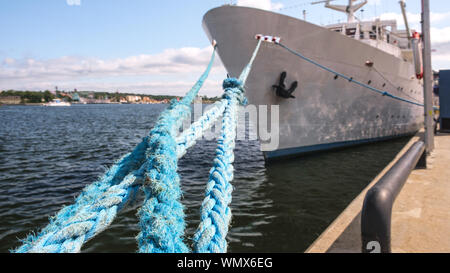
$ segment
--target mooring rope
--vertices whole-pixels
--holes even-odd
[[[174,115],[174,111],[167,111],[160,116],[156,126],[152,129],[149,144],[149,150],[147,158],[148,165],[145,176],[145,180],[143,189],[145,194],[145,201],[138,213],[141,231],[138,235],[139,252],[161,252],[163,253],[186,252],[187,248],[182,239],[185,227],[183,206],[180,201],[181,196],[180,179],[177,172],[178,164],[178,158],[176,152],[176,146],[175,135],[179,127],[179,114]],[[180,108],[181,104],[177,104],[170,106],[175,109]],[[187,110],[191,110],[186,106]]]
[[[180,201],[182,193],[180,187],[180,179],[177,171],[178,155],[184,153],[183,147],[177,150],[178,146],[174,136],[178,127],[170,127],[173,122],[170,116],[161,115],[161,126],[154,128],[151,135],[158,138],[150,147],[154,147],[154,152],[148,159],[150,167],[146,175],[146,185],[144,189],[147,198],[139,213],[141,231],[137,237],[139,246],[139,252],[152,253],[185,253],[190,251],[183,240],[185,227],[183,206]],[[225,80],[223,85],[225,92],[223,98],[227,101],[222,122],[222,137],[218,140],[219,146],[216,151],[216,156],[207,187],[205,200],[215,200],[214,205],[209,212],[202,205],[202,222],[193,240],[200,239],[206,252],[226,252],[226,244],[225,237],[228,230],[230,211],[228,206],[231,201],[231,187],[229,183],[233,177],[233,165],[234,157],[233,153],[237,122],[236,118],[237,102],[245,103],[246,99],[243,94],[243,81],[232,78]],[[199,132],[202,125],[210,124],[206,117],[198,123],[191,126],[187,135],[199,137]],[[242,78],[246,79],[250,71],[252,64],[260,46],[260,40],[249,63],[241,74]],[[214,111],[220,112],[220,103],[210,112],[211,116],[218,116]],[[214,231],[208,247],[207,238],[202,235],[212,234],[203,231]],[[192,136],[189,141],[181,142],[182,146],[187,147],[193,143]],[[214,184],[217,175],[224,177],[224,179]],[[216,193],[222,191],[223,196],[210,194],[214,191]],[[210,229],[205,229],[209,226],[204,223],[211,223],[209,227],[214,226]]]
[[[289,52],[314,65],[335,75],[343,78],[347,80],[370,90],[378,93],[384,96],[390,97],[397,100],[401,101],[418,106],[423,107],[424,107],[424,104],[419,103],[399,97],[392,94],[386,91],[380,90],[364,83],[358,81],[354,79],[336,71],[321,64],[305,56],[300,53],[295,51],[284,45],[280,42],[277,42],[278,45],[285,49]]]
[[[193,239],[195,243],[195,252],[200,252],[221,253],[226,252],[227,246],[225,238],[228,231],[228,227],[231,217],[231,211],[229,207],[231,200],[232,186],[230,183],[233,179],[233,168],[234,156],[232,152],[234,148],[235,144],[234,140],[236,132],[235,133],[236,112],[235,108],[238,102],[237,96],[241,95],[242,89],[242,82],[235,79],[227,79],[224,83],[225,95],[229,99],[224,113],[222,128],[222,134],[218,141],[219,144],[216,150],[216,157],[213,162],[213,167],[210,172],[209,180],[206,187],[205,198],[201,207],[201,221]]]
[[[139,187],[144,190],[145,200],[138,213],[141,231],[137,236],[139,252],[153,252],[173,253],[190,251],[183,240],[185,227],[184,216],[184,208],[180,201],[182,194],[180,186],[180,178],[177,172],[178,161],[201,135],[203,131],[210,127],[223,113],[222,126],[222,134],[219,139],[213,166],[211,170],[201,210],[201,222],[194,236],[195,252],[226,252],[227,247],[226,236],[231,217],[230,205],[232,188],[234,152],[237,122],[237,106],[246,104],[244,93],[244,85],[260,47],[261,41],[259,41],[248,64],[243,70],[239,79],[231,78],[224,80],[223,86],[224,92],[222,99],[218,102],[187,130],[177,137],[176,135],[184,120],[190,113],[190,106],[210,72],[216,54],[214,50],[207,68],[198,81],[180,102],[172,101],[170,105],[160,116],[151,132],[131,153],[124,156],[104,174],[100,180],[85,188],[73,205],[63,208],[51,219],[49,224],[36,236],[29,235],[14,252],[79,252],[85,243],[110,226],[117,214],[135,195]]]
[[[403,93],[403,94],[411,99],[417,101],[415,102],[422,103],[419,100],[411,96],[405,92],[401,89],[399,89],[399,87],[395,85],[388,79],[373,65],[372,68],[376,73],[380,75],[381,79],[382,78],[394,88],[396,88],[399,92]]]
[[[176,139],[177,145],[177,154],[178,158],[183,157],[189,148],[195,145],[197,139],[201,137],[204,131],[212,127],[214,123],[220,116],[224,111],[227,104],[228,103],[226,99],[222,99],[219,101],[214,103],[213,107],[205,112],[205,113],[187,129],[180,134]]]
[[[55,216],[50,218],[50,223],[36,235],[28,235],[26,239],[22,240],[23,245],[12,251],[17,253],[32,252],[79,252],[83,244],[105,229],[111,224],[117,213],[134,194],[142,182],[144,171],[148,164],[143,164],[151,144],[154,144],[152,136],[153,129],[149,137],[145,137],[141,143],[137,145],[133,152],[124,156],[104,174],[100,180],[86,187],[77,199],[74,204],[61,209]],[[198,81],[180,102],[172,101],[170,107],[161,115],[172,116],[173,126],[179,128],[183,120],[190,112],[190,105],[208,76],[214,62],[215,54],[214,50],[207,68]]]
[[[22,240],[23,245],[13,251],[18,253],[33,252],[78,252],[82,244],[92,237],[88,235],[99,233],[95,231],[103,230],[110,222],[112,210],[108,210],[108,205],[113,206],[120,205],[109,202],[112,199],[105,198],[105,193],[124,180],[127,174],[136,170],[142,163],[145,158],[145,151],[147,148],[146,137],[132,152],[124,156],[105,173],[98,181],[93,183],[85,188],[72,205],[64,207],[55,216],[50,218],[50,223],[36,235],[30,234],[26,239]],[[94,210],[98,212],[96,217],[90,217],[84,212]],[[94,207],[98,200],[105,200],[104,206],[100,206]],[[119,193],[110,190],[110,193]],[[126,191],[131,192],[131,189]]]
[[[182,193],[180,187],[180,179],[177,171],[178,165],[177,144],[175,140],[177,131],[180,127],[182,122],[190,113],[190,105],[206,79],[212,66],[215,52],[214,52],[207,69],[199,80],[190,91],[179,103],[175,102],[166,111],[162,113],[155,126],[150,133],[149,148],[146,159],[147,164],[143,189],[145,196],[144,204],[138,212],[139,220],[139,224],[141,231],[137,236],[139,252],[150,253],[158,252],[163,253],[188,252],[188,249],[183,240],[185,226],[184,217],[184,208],[180,201]]]
[[[228,230],[231,217],[231,210],[229,206],[231,202],[233,186],[229,183],[233,180],[233,170],[234,154],[237,120],[237,108],[238,104],[245,105],[247,102],[244,93],[244,86],[249,74],[261,44],[261,40],[259,40],[250,61],[242,72],[239,79],[231,78],[225,80],[223,84],[224,93],[223,97],[227,99],[228,103],[225,108],[222,126],[222,134],[218,141],[218,145],[213,167],[210,172],[209,180],[206,187],[205,198],[202,204],[201,211],[201,222],[194,236],[195,252],[206,253],[223,253],[227,251],[227,246],[226,237]]]

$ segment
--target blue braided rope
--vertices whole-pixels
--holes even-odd
[[[214,47],[214,49],[208,65],[205,71],[201,76],[199,79],[191,89],[183,98],[180,102],[182,104],[187,105],[189,106],[195,98],[203,85],[209,74],[212,68],[215,59],[215,55],[216,51],[215,52],[216,47]]]
[[[259,39],[255,49],[248,64],[246,66],[241,73],[240,78],[239,76],[239,81],[241,81],[243,87],[244,86],[247,79],[252,68],[253,63],[259,51],[262,41],[263,40]],[[233,84],[231,80],[230,84],[233,85]],[[224,83],[225,85],[225,82]],[[225,86],[224,87],[225,89]]]
[[[143,178],[138,170],[127,176],[120,184],[111,187],[104,193],[92,204],[81,209],[77,214],[72,217],[65,223],[65,227],[60,230],[49,233],[45,242],[41,242],[32,247],[29,252],[39,253],[48,252],[68,253],[79,252],[83,244],[108,228],[119,212],[136,192],[137,186]]]
[[[156,125],[150,133],[149,148],[147,155],[148,166],[145,175],[145,183],[143,188],[145,195],[145,200],[142,208],[138,211],[139,223],[141,230],[137,237],[138,243],[138,251],[146,253],[172,253],[189,252],[188,248],[183,241],[185,227],[184,214],[184,208],[180,201],[182,193],[180,186],[180,178],[177,172],[178,164],[176,134],[184,118],[190,114],[190,104],[197,94],[203,83],[207,77],[212,66],[215,53],[214,51],[210,62],[204,73],[183,100],[178,103],[174,102],[160,117]]]
[[[180,201],[181,196],[180,181],[177,171],[177,165],[176,144],[174,136],[178,127],[176,126],[178,117],[169,111],[162,114],[157,124],[152,131],[149,143],[149,154],[147,159],[148,165],[145,176],[145,183],[143,188],[146,200],[138,213],[141,231],[137,237],[139,248],[139,252],[150,253],[164,253],[187,252],[187,248],[182,241],[185,226],[184,219],[184,209]],[[178,104],[174,109],[182,105]]]
[[[228,102],[223,115],[222,128],[222,134],[218,141],[218,146],[216,150],[216,155],[206,188],[204,200],[201,207],[201,221],[197,230],[193,237],[195,252],[200,253],[223,253],[227,251],[227,243],[226,238],[231,218],[231,210],[229,206],[231,202],[233,188],[230,183],[233,179],[233,174],[234,150],[235,144],[237,121],[237,108],[239,103],[246,104],[246,100],[243,87],[252,67],[255,58],[260,48],[261,40],[259,40],[257,45],[249,62],[242,72],[239,80],[234,78],[226,79],[223,83],[224,94],[223,96]]]
[[[397,100],[401,101],[418,106],[423,107],[424,107],[424,104],[422,104],[402,98],[394,95],[386,91],[380,90],[369,85],[365,84],[345,75],[325,66],[295,51],[280,43],[277,43],[277,44],[291,53],[312,64],[317,66],[322,69],[341,77],[349,81],[361,86],[370,90],[378,93],[384,96],[390,97]]]
[[[227,99],[227,103],[223,118],[222,130],[222,134],[218,141],[218,146],[216,150],[216,155],[206,188],[205,197],[201,209],[201,221],[193,239],[195,243],[195,252],[206,253],[221,253],[226,252],[227,244],[225,238],[228,232],[228,228],[231,217],[231,212],[229,205],[231,202],[231,195],[233,188],[230,183],[233,179],[233,166],[234,158],[233,151],[235,146],[236,126],[236,114],[238,102],[238,96],[242,96],[242,89],[241,82],[236,79],[226,79],[223,86],[228,85],[224,95]]]
[[[62,209],[54,217],[50,218],[50,223],[36,236],[30,235],[23,241],[23,245],[13,251],[18,253],[31,252],[79,252],[83,244],[107,228],[112,222],[120,209],[124,207],[130,198],[134,196],[143,179],[144,172],[148,167],[148,163],[143,164],[150,142],[153,146],[153,138],[146,137],[131,153],[124,156],[104,174],[100,180],[86,187],[73,204]],[[208,68],[195,85],[179,103],[174,102],[165,112],[179,117],[174,123],[174,127],[180,128],[183,119],[190,113],[189,105],[195,97],[206,79],[214,61],[215,53],[214,49]]]
[[[104,193],[114,193],[120,196],[122,192],[111,191],[111,188],[121,188],[116,184],[125,179],[127,173],[134,171],[141,165],[145,157],[145,151],[147,147],[146,137],[144,140],[130,153],[124,156],[115,164],[97,181],[87,186],[77,198],[74,204],[67,206],[62,209],[54,216],[50,218],[50,223],[40,231],[38,235],[28,235],[26,239],[22,240],[22,246],[12,251],[17,253],[36,252],[78,252],[82,244],[91,238],[93,234],[97,234],[96,229],[99,230],[109,223],[111,216],[111,207],[121,205],[110,201],[113,200],[106,197]],[[97,204],[97,200],[104,200],[106,205],[95,207],[99,214],[97,217],[91,217],[88,224],[78,224],[83,221],[78,221],[80,215]],[[83,238],[82,232],[88,235]],[[126,191],[131,193],[131,190]]]
[[[177,146],[177,154],[178,158],[182,158],[190,147],[195,146],[196,140],[202,137],[204,131],[212,127],[214,123],[223,113],[228,102],[226,99],[222,99],[214,104],[212,108],[207,111],[195,122],[188,129],[184,131],[176,138]]]

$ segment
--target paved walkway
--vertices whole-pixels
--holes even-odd
[[[435,138],[435,149],[427,160],[427,169],[413,171],[396,200],[393,208],[391,232],[392,239],[391,243],[393,252],[445,252],[450,253],[450,135],[439,134]]]
[[[416,170],[412,172],[395,202],[393,207],[391,233],[392,241],[391,240],[392,252],[422,253],[427,252],[441,252],[450,253],[450,134],[438,134],[435,138],[435,149],[427,159],[427,169]],[[323,233],[310,247],[306,252],[312,253],[337,252],[361,252],[361,214],[362,204],[366,193],[409,148],[413,143],[424,136],[418,134],[409,142],[397,156],[342,213]]]

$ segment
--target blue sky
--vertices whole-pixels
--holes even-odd
[[[210,46],[201,26],[201,20],[204,13],[210,9],[229,2],[275,10],[281,13],[302,18],[302,10],[306,9],[308,21],[318,24],[327,24],[345,20],[345,16],[333,11],[325,9],[320,5],[311,5],[309,1],[285,0],[240,0],[236,1],[212,0],[168,0],[162,1],[144,0],[0,0],[0,38],[0,90],[13,89],[46,90],[57,86],[61,89],[69,90],[130,91],[143,93],[183,95],[205,67],[211,52]],[[434,69],[450,68],[450,6],[446,0],[431,0],[433,30],[432,34],[433,46],[436,50],[433,57]],[[377,17],[384,19],[401,18],[398,0],[369,0],[369,4],[357,16],[367,19]],[[218,60],[210,79],[206,84],[203,94],[217,95],[221,92],[218,84],[225,75],[225,71]],[[420,15],[420,0],[407,0],[407,7],[411,23],[415,28],[419,28]]]

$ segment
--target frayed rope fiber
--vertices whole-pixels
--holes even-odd
[[[227,100],[227,104],[223,115],[222,128],[222,134],[219,139],[215,157],[206,188],[204,200],[201,207],[201,219],[200,224],[194,236],[194,251],[198,253],[225,253],[227,250],[226,234],[227,235],[231,218],[231,210],[229,206],[231,202],[233,187],[230,182],[233,180],[233,172],[234,152],[236,133],[238,104],[245,105],[247,101],[244,95],[244,86],[252,66],[254,60],[260,48],[261,40],[259,40],[250,61],[241,74],[239,79],[231,78],[224,80],[223,85],[224,93],[223,98]]]
[[[36,235],[28,235],[26,239],[22,240],[22,245],[11,252],[23,253],[32,252],[47,253],[79,252],[83,244],[105,229],[111,224],[118,212],[135,194],[142,182],[147,165],[146,159],[149,148],[149,144],[152,138],[148,136],[144,138],[142,142],[136,146],[132,153],[125,155],[104,174],[100,180],[86,187],[72,205],[63,208],[54,216],[49,219],[50,223]],[[207,68],[198,81],[180,102],[171,101],[171,106],[163,112],[179,118],[174,126],[180,125],[184,117],[190,113],[190,105],[208,76],[214,61],[215,54],[214,50]]]
[[[50,218],[50,223],[36,235],[29,235],[20,247],[12,251],[20,253],[33,252],[49,252],[53,253],[72,252],[79,252],[83,244],[110,226],[117,214],[136,194],[138,188],[142,188],[146,198],[138,213],[141,232],[137,235],[138,251],[148,253],[185,253],[190,251],[184,240],[185,221],[184,208],[180,201],[182,194],[180,186],[180,178],[177,172],[178,161],[203,133],[223,112],[222,127],[222,134],[219,139],[213,166],[211,170],[201,210],[201,222],[194,236],[195,252],[226,252],[227,247],[226,236],[231,217],[230,207],[232,187],[234,154],[237,120],[237,108],[239,104],[245,105],[244,86],[261,43],[259,40],[249,63],[244,69],[239,79],[230,78],[225,80],[223,84],[224,93],[222,100],[218,102],[187,130],[176,137],[184,119],[190,116],[190,105],[203,85],[211,70],[215,55],[215,49],[207,68],[198,81],[180,102],[173,100],[170,105],[160,116],[156,124],[147,137],[130,153],[124,156],[115,164],[96,182],[86,187],[72,205],[63,208],[55,216]]]

